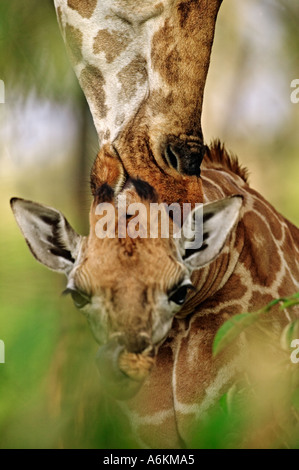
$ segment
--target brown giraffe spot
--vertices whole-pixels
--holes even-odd
[[[275,280],[281,268],[281,260],[277,245],[271,231],[263,219],[263,215],[260,215],[253,211],[245,213],[242,221],[244,228],[244,238],[246,241],[239,259],[244,266],[251,274],[253,282],[261,286],[270,287]]]
[[[249,302],[250,310],[251,311],[255,311],[267,305],[273,300],[273,296],[269,294],[264,294],[258,291],[252,291],[252,296]]]
[[[222,0],[211,0],[207,1],[191,0],[184,0],[179,2],[177,8],[179,24],[183,31],[188,31],[188,35],[189,34],[196,30],[202,29],[202,25],[209,28],[211,24],[211,28],[215,22],[214,15],[217,13],[222,2]]]
[[[244,306],[241,304],[233,304],[220,309],[218,313],[217,311],[217,315],[222,316],[223,320],[225,321],[229,320],[232,316],[237,314],[244,313]]]
[[[134,60],[133,60],[117,74],[119,80],[121,84],[122,88],[119,94],[119,99],[122,101],[128,102],[133,99],[137,92],[138,86],[142,86],[146,82],[147,78],[147,70],[146,68],[147,64],[145,59],[141,55],[137,55]]]
[[[108,32],[110,31],[106,30],[100,30],[94,40],[93,48],[94,54],[98,54],[104,51],[106,59],[108,63],[112,63],[127,47],[131,40],[130,40],[129,36],[116,31]]]
[[[65,35],[67,46],[71,61],[75,65],[81,62],[82,60],[82,50],[83,36],[81,31],[67,23],[65,27]]]
[[[105,118],[107,114],[108,109],[105,103],[105,96],[104,87],[105,81],[103,76],[100,70],[94,66],[88,65],[82,71],[79,80],[82,88],[87,98],[90,102],[95,103],[96,109],[96,115],[101,119]]]
[[[204,302],[203,307],[208,309],[213,308],[217,308],[221,302],[222,299],[225,299],[226,302],[231,301],[240,301],[247,292],[247,286],[243,283],[240,275],[233,273],[225,284],[221,289],[217,291],[213,297]],[[227,307],[227,313],[232,313],[229,311],[229,307]],[[237,313],[234,309],[233,313]]]
[[[74,10],[76,10],[82,17],[86,18],[90,18],[92,15],[94,11],[97,4],[97,0],[68,0],[68,6]]]
[[[179,4],[177,8],[179,15],[179,20],[181,28],[185,28],[187,22],[192,11],[192,8],[197,7],[198,7],[199,3],[198,0],[189,0],[188,2],[184,1],[180,3]]]
[[[155,34],[152,41],[152,52],[151,56],[153,68],[158,71],[164,80],[170,85],[176,84],[179,78],[179,69],[178,64],[182,61],[176,46],[176,40],[174,32],[174,28],[169,25],[169,21],[166,19],[164,26],[158,31]]]

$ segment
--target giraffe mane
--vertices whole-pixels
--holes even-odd
[[[249,172],[247,168],[242,166],[239,161],[237,156],[227,151],[224,145],[220,140],[216,139],[211,144],[207,149],[203,162],[202,166],[206,168],[212,168],[222,170],[227,170],[241,177],[244,181],[248,183]]]

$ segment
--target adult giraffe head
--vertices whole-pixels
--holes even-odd
[[[152,367],[159,348],[167,336],[172,326],[173,320],[185,303],[189,290],[193,288],[191,278],[193,271],[209,264],[217,257],[238,217],[242,201],[241,197],[236,196],[197,206],[188,212],[180,228],[181,208],[179,204],[176,219],[163,203],[159,206],[160,212],[151,211],[160,201],[156,191],[146,182],[128,178],[121,191],[115,191],[123,177],[118,159],[107,157],[101,160],[102,183],[94,188],[94,199],[90,212],[90,233],[86,238],[78,235],[58,210],[26,200],[13,198],[11,204],[17,222],[33,255],[37,260],[53,270],[64,273],[67,277],[66,292],[71,294],[76,305],[87,318],[97,342],[101,345],[97,359],[103,383],[117,398],[124,399],[134,395],[139,389]],[[120,207],[126,197],[123,213]],[[165,223],[169,228],[165,234]],[[197,199],[194,194],[192,204]]]
[[[136,174],[136,161],[145,163],[150,169],[156,167],[165,180],[178,173],[199,176],[201,162],[206,150],[201,129],[201,115],[204,89],[209,66],[217,13],[223,0],[101,0],[54,0],[60,26],[73,66],[90,107],[102,149],[106,146],[121,156],[129,175]]]

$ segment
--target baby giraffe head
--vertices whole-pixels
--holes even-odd
[[[186,300],[189,291],[193,289],[191,278],[192,272],[212,262],[221,251],[229,234],[237,220],[242,202],[241,197],[235,196],[211,203],[199,205],[189,211],[180,227],[180,206],[176,214],[160,202],[156,191],[147,183],[140,180],[129,179],[125,182],[114,175],[116,162],[104,159],[101,165],[102,182],[93,188],[94,198],[90,212],[90,232],[88,236],[78,235],[60,211],[46,206],[22,199],[12,198],[11,204],[16,220],[31,251],[37,260],[52,270],[64,273],[67,277],[66,293],[70,294],[76,306],[86,318],[100,347],[97,356],[97,361],[103,386],[118,399],[126,399],[136,394],[152,367],[159,347],[168,335],[175,315],[179,312]]]

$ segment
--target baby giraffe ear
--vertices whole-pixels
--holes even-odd
[[[191,270],[197,269],[206,265],[213,261],[221,251],[229,234],[234,226],[238,218],[242,204],[243,196],[236,195],[215,202],[202,205],[194,209],[189,215],[185,222],[181,232],[180,247],[185,266]]]
[[[67,275],[72,269],[79,250],[80,244],[82,237],[75,232],[60,211],[37,203],[17,198],[12,198],[10,202],[13,213],[24,237],[32,253],[37,260],[52,270],[62,272]]]

